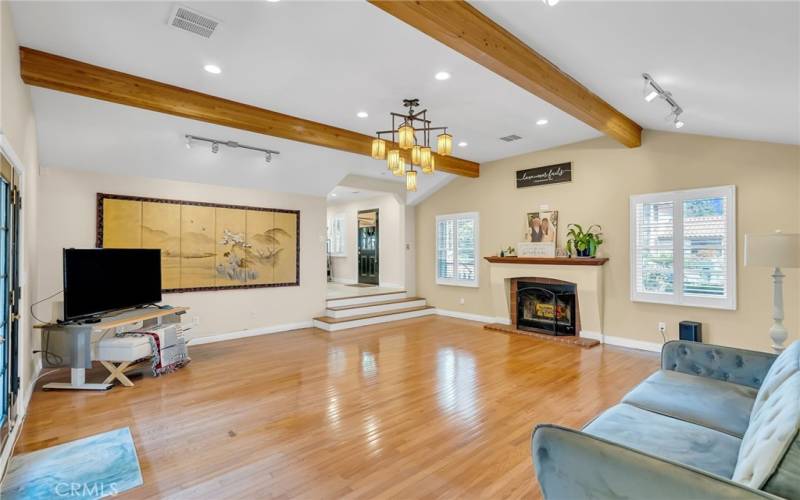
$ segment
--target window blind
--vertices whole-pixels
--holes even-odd
[[[477,258],[478,240],[478,213],[473,213],[458,214],[438,216],[436,224],[437,259],[436,268],[436,278],[438,284],[443,284],[469,286],[477,286],[478,280]]]
[[[714,308],[735,309],[736,260],[735,255],[735,188],[730,186],[631,196],[631,299],[635,301],[655,302]]]

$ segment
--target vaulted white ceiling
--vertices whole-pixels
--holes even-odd
[[[388,111],[399,111],[402,98],[419,97],[436,125],[449,125],[457,142],[468,141],[468,146],[455,149],[458,156],[481,162],[600,136],[594,130],[366,2],[258,2],[181,2],[223,21],[210,40],[166,26],[173,2],[13,2],[12,11],[19,44],[148,78],[369,134],[388,127]],[[686,108],[684,132],[791,143],[800,142],[798,7],[797,2],[562,2],[550,9],[541,2],[481,2],[474,5],[645,128],[670,129],[663,102],[644,103],[640,73],[648,71]],[[39,131],[41,163],[46,167],[77,168],[324,195],[349,173],[391,180],[383,163],[352,154],[36,88],[32,92]],[[281,156],[268,167],[257,153],[223,148],[218,156],[203,148],[185,149],[182,137],[186,132],[281,150]],[[423,198],[450,178],[446,173],[420,178],[420,191],[409,200]],[[220,75],[207,74],[202,67],[210,62],[223,68]],[[438,82],[433,74],[444,69],[453,78]],[[509,144],[498,139],[511,133],[523,138]],[[540,117],[550,120],[546,127],[534,124]],[[370,114],[365,120],[355,115],[362,109]]]

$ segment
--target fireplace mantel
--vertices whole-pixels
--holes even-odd
[[[484,259],[491,263],[516,264],[551,265],[593,266],[601,266],[608,262],[609,258],[594,258],[578,257],[574,258],[560,257],[555,257],[551,258],[545,257],[507,257],[489,256]]]

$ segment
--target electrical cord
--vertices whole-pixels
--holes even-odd
[[[51,366],[57,366],[63,364],[63,358],[59,355],[49,351],[50,335],[49,331],[45,330],[44,335],[44,347],[39,351],[33,351],[34,354],[38,353],[42,353],[45,362]],[[48,321],[42,320],[35,315],[35,306],[41,303],[51,299],[62,293],[65,290],[62,289],[50,295],[31,304],[30,311],[31,316],[37,321],[44,324],[52,324]]]

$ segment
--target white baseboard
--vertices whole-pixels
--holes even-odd
[[[346,284],[344,285],[351,284],[357,284],[357,280],[355,279],[343,278],[334,278],[336,277],[332,278],[332,282],[338,284]]]
[[[601,343],[615,346],[655,352],[661,352],[662,347],[661,343],[643,341],[622,337],[605,335],[601,332],[582,330],[580,336],[589,339],[599,340]]]
[[[488,316],[469,313],[458,311],[447,310],[438,308],[437,307],[436,312],[437,315],[451,317],[485,323],[492,323],[496,322],[496,318]]]
[[[313,321],[302,322],[263,327],[231,332],[215,335],[193,338],[190,343],[191,346],[225,341],[256,336],[271,334],[313,327]]]

